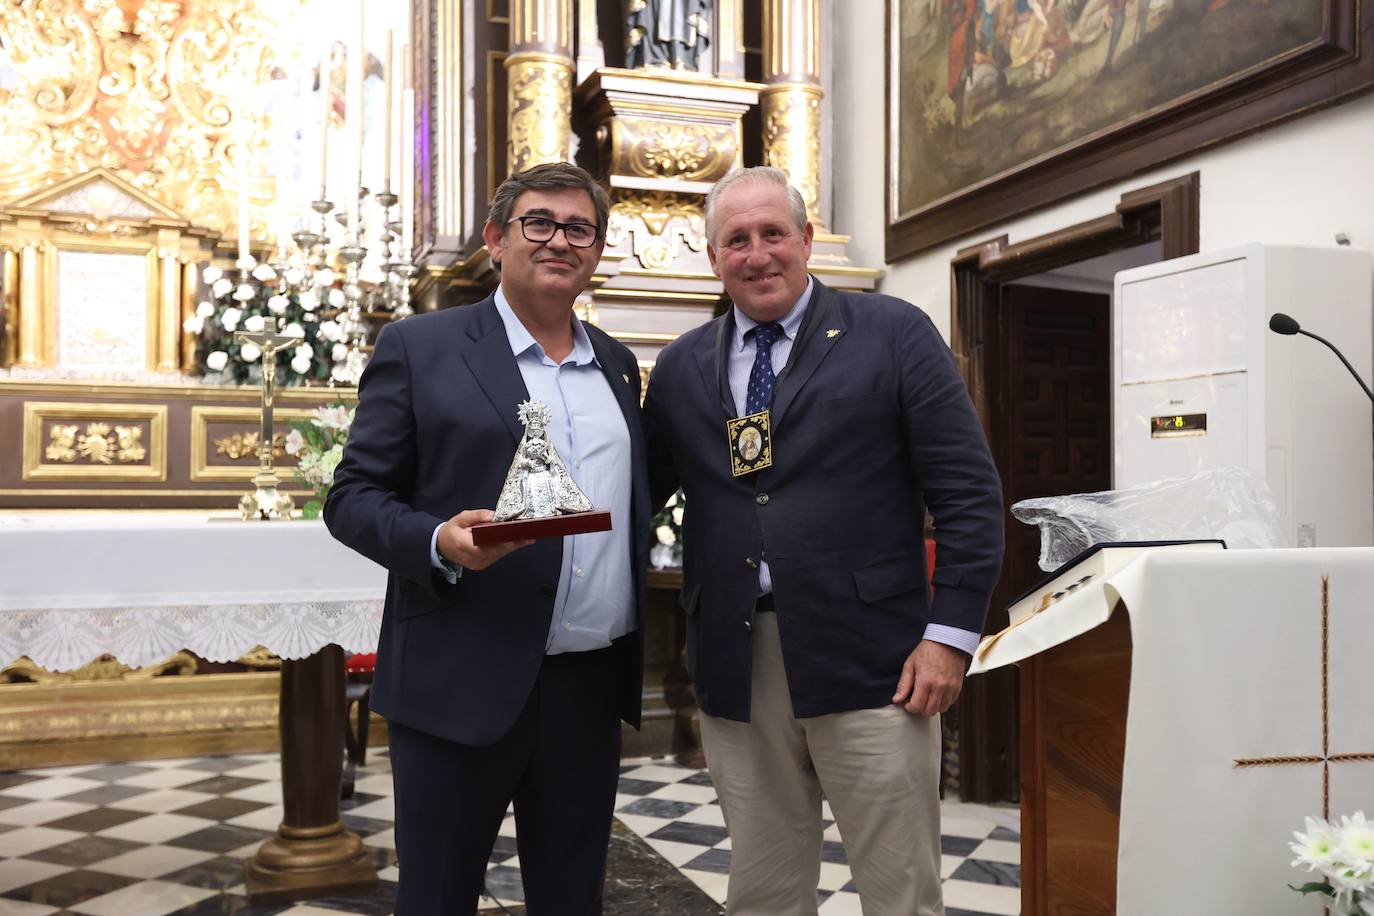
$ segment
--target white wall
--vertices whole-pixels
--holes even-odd
[[[1204,251],[1250,242],[1331,245],[1337,232],[1344,232],[1356,248],[1374,248],[1374,172],[1369,155],[1374,148],[1374,94],[1171,163],[1004,224],[993,225],[892,264],[883,264],[885,221],[884,0],[851,0],[838,6],[834,21],[834,112],[833,232],[852,235],[851,256],[857,264],[887,269],[879,290],[923,306],[947,338],[949,325],[949,263],[959,248],[1006,233],[1012,244],[1113,211],[1123,192],[1198,170],[1201,178],[1201,246]]]

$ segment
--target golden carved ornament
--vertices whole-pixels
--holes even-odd
[[[114,426],[112,431],[110,424],[103,422],[88,423],[84,432],[78,433],[79,425],[55,424],[49,428],[50,441],[45,450],[46,460],[54,462],[73,463],[79,455],[94,464],[135,463],[143,461],[146,456],[146,450],[142,444],[143,428],[138,426]]]
[[[260,436],[259,431],[247,431],[212,440],[216,454],[221,454],[232,460],[251,459],[257,461]],[[284,454],[285,435],[278,434],[273,437],[273,456],[278,457]]]
[[[280,670],[282,663],[281,658],[269,650],[261,646],[257,646],[241,657],[237,661],[249,668],[257,670]]]
[[[568,153],[571,129],[570,116],[573,68],[570,60],[551,56],[534,54],[516,54],[507,58],[509,93],[509,139],[508,164],[511,172],[521,171],[542,163],[566,161]]]
[[[165,675],[193,675],[197,669],[196,659],[190,653],[179,651],[161,662],[135,669],[119,662],[113,655],[104,654],[77,670],[68,672],[52,672],[37,665],[27,657],[22,657],[0,670],[0,683],[27,683],[50,684],[121,680],[126,681],[142,680]]]
[[[612,123],[611,150],[613,168],[616,173],[652,178],[669,178],[693,181],[713,181],[725,175],[736,161],[738,151],[734,125],[706,125],[619,116]]]
[[[0,0],[0,32],[17,84],[13,91],[0,90],[0,200],[10,199],[102,165],[197,224],[225,232],[236,225],[234,201],[242,162],[256,163],[249,191],[257,213],[276,195],[274,183],[260,174],[273,135],[253,90],[269,80],[278,66],[279,27],[305,0],[274,4],[259,0],[144,0],[136,5],[107,0]],[[266,235],[265,224],[252,227],[256,238]]]
[[[767,89],[763,95],[763,147],[765,164],[784,170],[801,193],[806,203],[808,216],[813,222],[820,223],[821,135],[820,111],[821,91],[816,87],[798,85]]]
[[[607,246],[613,248],[630,239],[632,252],[647,270],[667,270],[677,258],[684,243],[695,252],[702,252],[706,246],[704,215],[699,204],[674,194],[665,192],[630,192],[623,195],[611,208],[607,234]]]

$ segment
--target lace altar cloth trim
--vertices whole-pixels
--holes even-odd
[[[0,611],[0,666],[25,656],[49,671],[72,671],[107,653],[134,669],[155,663],[183,649],[215,663],[233,661],[260,645],[284,659],[302,659],[331,644],[339,644],[346,652],[363,653],[376,651],[384,603],[381,599],[348,601],[109,608],[34,609]]]

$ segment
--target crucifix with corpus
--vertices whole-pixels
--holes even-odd
[[[262,520],[289,519],[294,508],[292,497],[278,489],[280,480],[273,467],[273,408],[277,352],[301,344],[300,338],[266,331],[256,332],[239,331],[234,338],[240,345],[251,344],[259,348],[262,371],[262,399],[259,450],[260,463],[254,482],[254,490],[241,498],[239,505],[242,518],[246,520],[258,519]]]

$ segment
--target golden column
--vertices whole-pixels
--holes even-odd
[[[766,0],[764,11],[764,82],[768,85],[761,94],[764,163],[784,170],[802,193],[810,220],[820,230],[825,228],[820,206],[822,157],[821,131],[820,40],[820,0]]]
[[[157,360],[156,372],[175,373],[181,369],[182,307],[182,286],[181,267],[176,249],[163,248],[159,250],[159,260],[161,272],[159,287],[159,306]]]
[[[17,357],[18,330],[15,324],[19,313],[18,276],[19,258],[15,250],[3,249],[0,253],[4,263],[0,266],[0,276],[3,280],[4,339],[0,348],[0,366],[9,366]]]
[[[47,365],[48,345],[45,334],[44,305],[41,297],[40,248],[41,243],[36,241],[24,241],[19,256],[19,333],[17,365],[25,367],[37,367]]]
[[[195,260],[183,260],[181,279],[181,311],[183,323],[198,311],[197,295],[199,286],[199,267]],[[184,371],[192,371],[196,366],[197,335],[183,331],[181,337],[182,344],[181,357],[181,366]]]
[[[509,144],[507,161],[509,172],[520,171],[541,163],[567,160],[570,146],[572,86],[575,69],[573,58],[573,0],[512,0],[510,20],[510,54],[505,61],[508,77]]]

